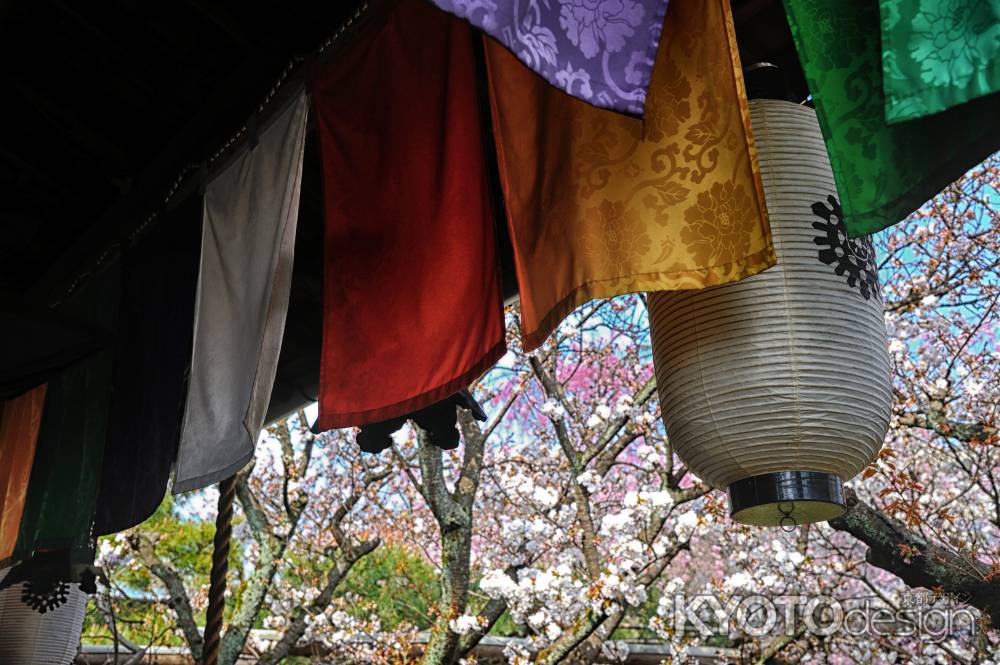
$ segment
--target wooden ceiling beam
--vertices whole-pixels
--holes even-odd
[[[242,46],[247,46],[252,43],[252,35],[245,25],[223,7],[210,0],[185,0],[188,5],[227,34],[236,43]]]
[[[101,42],[107,50],[118,72],[131,85],[151,98],[161,100],[168,98],[171,103],[181,102],[187,105],[197,104],[200,97],[197,84],[191,80],[191,76],[178,68],[177,63],[183,60],[184,54],[172,51],[158,55],[158,49],[163,50],[169,48],[153,31],[140,29],[144,26],[138,18],[128,27],[116,30],[97,24],[85,14],[103,3],[71,5],[59,0],[48,0],[53,7]],[[169,98],[165,94],[169,90]]]
[[[49,174],[23,158],[18,154],[3,146],[0,146],[0,160],[13,167],[19,174],[23,174],[48,188],[53,192],[62,195],[69,195],[78,200],[80,197],[74,194],[74,192],[52,178]]]
[[[75,145],[96,164],[106,176],[110,183],[129,175],[133,170],[130,157],[107,137],[102,135],[79,120],[75,114],[63,108],[57,103],[29,84],[16,78],[11,78],[13,86],[30,105],[58,131],[62,133],[66,141]]]

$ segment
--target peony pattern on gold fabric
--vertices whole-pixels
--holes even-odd
[[[485,39],[497,149],[520,288],[523,343],[527,351],[539,347],[565,316],[586,300],[631,292],[701,288],[749,277],[775,263],[728,0],[671,0],[647,98],[644,121],[597,109],[550,87],[502,47]]]
[[[584,227],[584,250],[592,261],[606,274],[613,277],[619,277],[627,275],[632,264],[648,253],[651,247],[651,241],[638,211],[633,208],[627,208],[623,202],[603,200],[598,207],[587,209]]]
[[[749,252],[751,241],[751,232],[757,221],[754,211],[754,203],[742,185],[726,182],[714,183],[709,191],[699,193],[693,206],[685,209],[684,218],[687,223],[681,230],[680,237],[686,244],[695,261],[709,265],[736,263]]]

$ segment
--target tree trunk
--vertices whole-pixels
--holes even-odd
[[[460,635],[450,629],[449,622],[464,613],[468,597],[471,542],[471,524],[469,527],[457,526],[445,530],[442,525],[441,542],[442,548],[441,605],[442,611],[434,623],[422,661],[423,665],[446,665],[454,662],[459,658],[458,650]]]

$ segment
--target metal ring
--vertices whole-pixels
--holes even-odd
[[[782,530],[787,533],[794,532],[798,524],[793,515],[795,508],[795,504],[792,500],[787,502],[778,502],[777,507],[778,511],[782,514],[782,518],[779,521],[779,525]],[[789,508],[784,508],[786,504]]]

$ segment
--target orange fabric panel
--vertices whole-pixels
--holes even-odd
[[[598,109],[554,89],[493,40],[485,40],[496,142],[521,295],[523,342],[526,350],[537,348],[568,313],[587,300],[631,292],[702,288],[745,278],[772,266],[775,261],[728,0],[671,0],[648,96],[644,121]]]
[[[3,403],[0,412],[0,562],[5,561],[12,555],[16,543],[33,463],[45,398],[46,388],[44,384]]]

